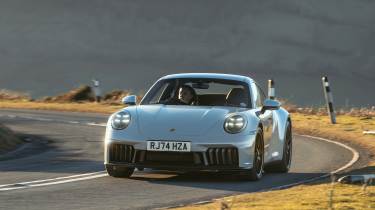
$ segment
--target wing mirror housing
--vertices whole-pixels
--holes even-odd
[[[263,106],[261,110],[261,114],[263,114],[265,111],[270,110],[277,110],[279,109],[281,105],[279,101],[270,99],[266,99],[263,104]]]
[[[135,95],[131,95],[127,96],[122,99],[122,103],[126,105],[131,106],[136,105],[137,101],[137,96]]]

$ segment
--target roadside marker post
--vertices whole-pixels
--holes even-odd
[[[325,76],[326,77],[322,77],[323,88],[326,102],[327,107],[327,111],[330,117],[331,121],[332,124],[336,124],[336,117],[333,105],[333,97],[328,80],[329,79]]]
[[[363,134],[368,135],[375,135],[375,130],[371,130],[367,131],[363,131]]]
[[[93,84],[93,89],[95,96],[95,101],[99,103],[100,103],[101,99],[101,95],[100,84],[99,80],[95,79],[92,80],[92,81],[94,85]]]
[[[268,80],[268,95],[269,99],[274,100],[275,100],[275,84],[273,79],[269,79],[271,80]]]
[[[374,183],[375,179],[375,174],[366,174],[362,175],[350,175],[344,176],[339,179],[338,178],[338,182],[346,184],[361,184],[370,183]]]

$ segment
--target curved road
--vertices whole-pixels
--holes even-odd
[[[135,172],[131,179],[119,179],[108,177],[103,170],[103,140],[105,128],[103,125],[106,121],[107,115],[43,111],[11,110],[0,110],[0,121],[15,131],[25,135],[30,143],[15,151],[0,157],[0,209],[133,209],[137,208],[144,209],[164,207],[201,201],[233,194],[252,192],[289,184],[319,176],[337,169],[349,162],[353,155],[349,150],[334,144],[299,136],[294,136],[294,145],[292,169],[289,174],[266,174],[264,178],[257,182],[249,182],[239,181],[233,176],[208,173],[186,174],[157,171],[151,171]]]

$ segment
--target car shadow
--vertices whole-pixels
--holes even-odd
[[[324,175],[324,173],[301,173],[295,172],[279,174],[280,173],[267,173],[261,180],[255,181],[249,181],[238,175],[238,173],[230,173],[232,174],[217,172],[206,172],[184,173],[180,173],[164,171],[148,171],[146,172],[135,172],[129,180],[134,180],[151,184],[155,185],[159,185],[202,189],[209,190],[214,190],[227,191],[231,194],[235,193],[252,192],[263,190],[267,190],[278,187],[286,187],[287,185],[296,184],[308,179],[310,179]],[[112,181],[109,182],[120,185],[128,179],[107,177]]]
[[[81,173],[101,171],[105,170],[102,159],[103,155],[101,151],[97,154],[87,155],[85,149],[69,148],[62,148],[54,143],[54,141],[43,136],[18,134],[23,140],[28,139],[16,149],[0,156],[0,172],[30,172],[53,173]],[[96,144],[101,146],[101,142]]]
[[[159,171],[147,171],[145,172],[137,172],[129,179],[134,180],[148,182],[153,184],[162,185],[170,185],[174,186],[195,188],[227,191],[231,193],[238,193],[262,191],[276,189],[281,189],[293,186],[298,184],[313,185],[327,183],[331,183],[331,177],[325,173],[301,173],[297,172],[281,173],[266,173],[262,179],[257,181],[249,181],[240,176],[238,173],[205,172],[191,172],[185,173],[181,172]],[[368,166],[361,168],[352,170],[346,173],[334,176],[336,179],[345,175],[352,174],[375,174],[375,166]]]
[[[14,149],[0,155],[0,161],[4,161],[16,159],[19,159],[38,154],[41,154],[47,151],[52,148],[50,144],[48,144],[52,141],[44,137],[35,135],[25,134],[18,133],[17,136],[22,142]]]

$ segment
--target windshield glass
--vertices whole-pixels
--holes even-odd
[[[177,105],[206,106],[221,106],[244,107],[251,108],[251,102],[247,83],[233,80],[215,79],[184,78],[182,79],[167,79],[158,81],[145,96],[141,103],[143,105],[154,104]]]

